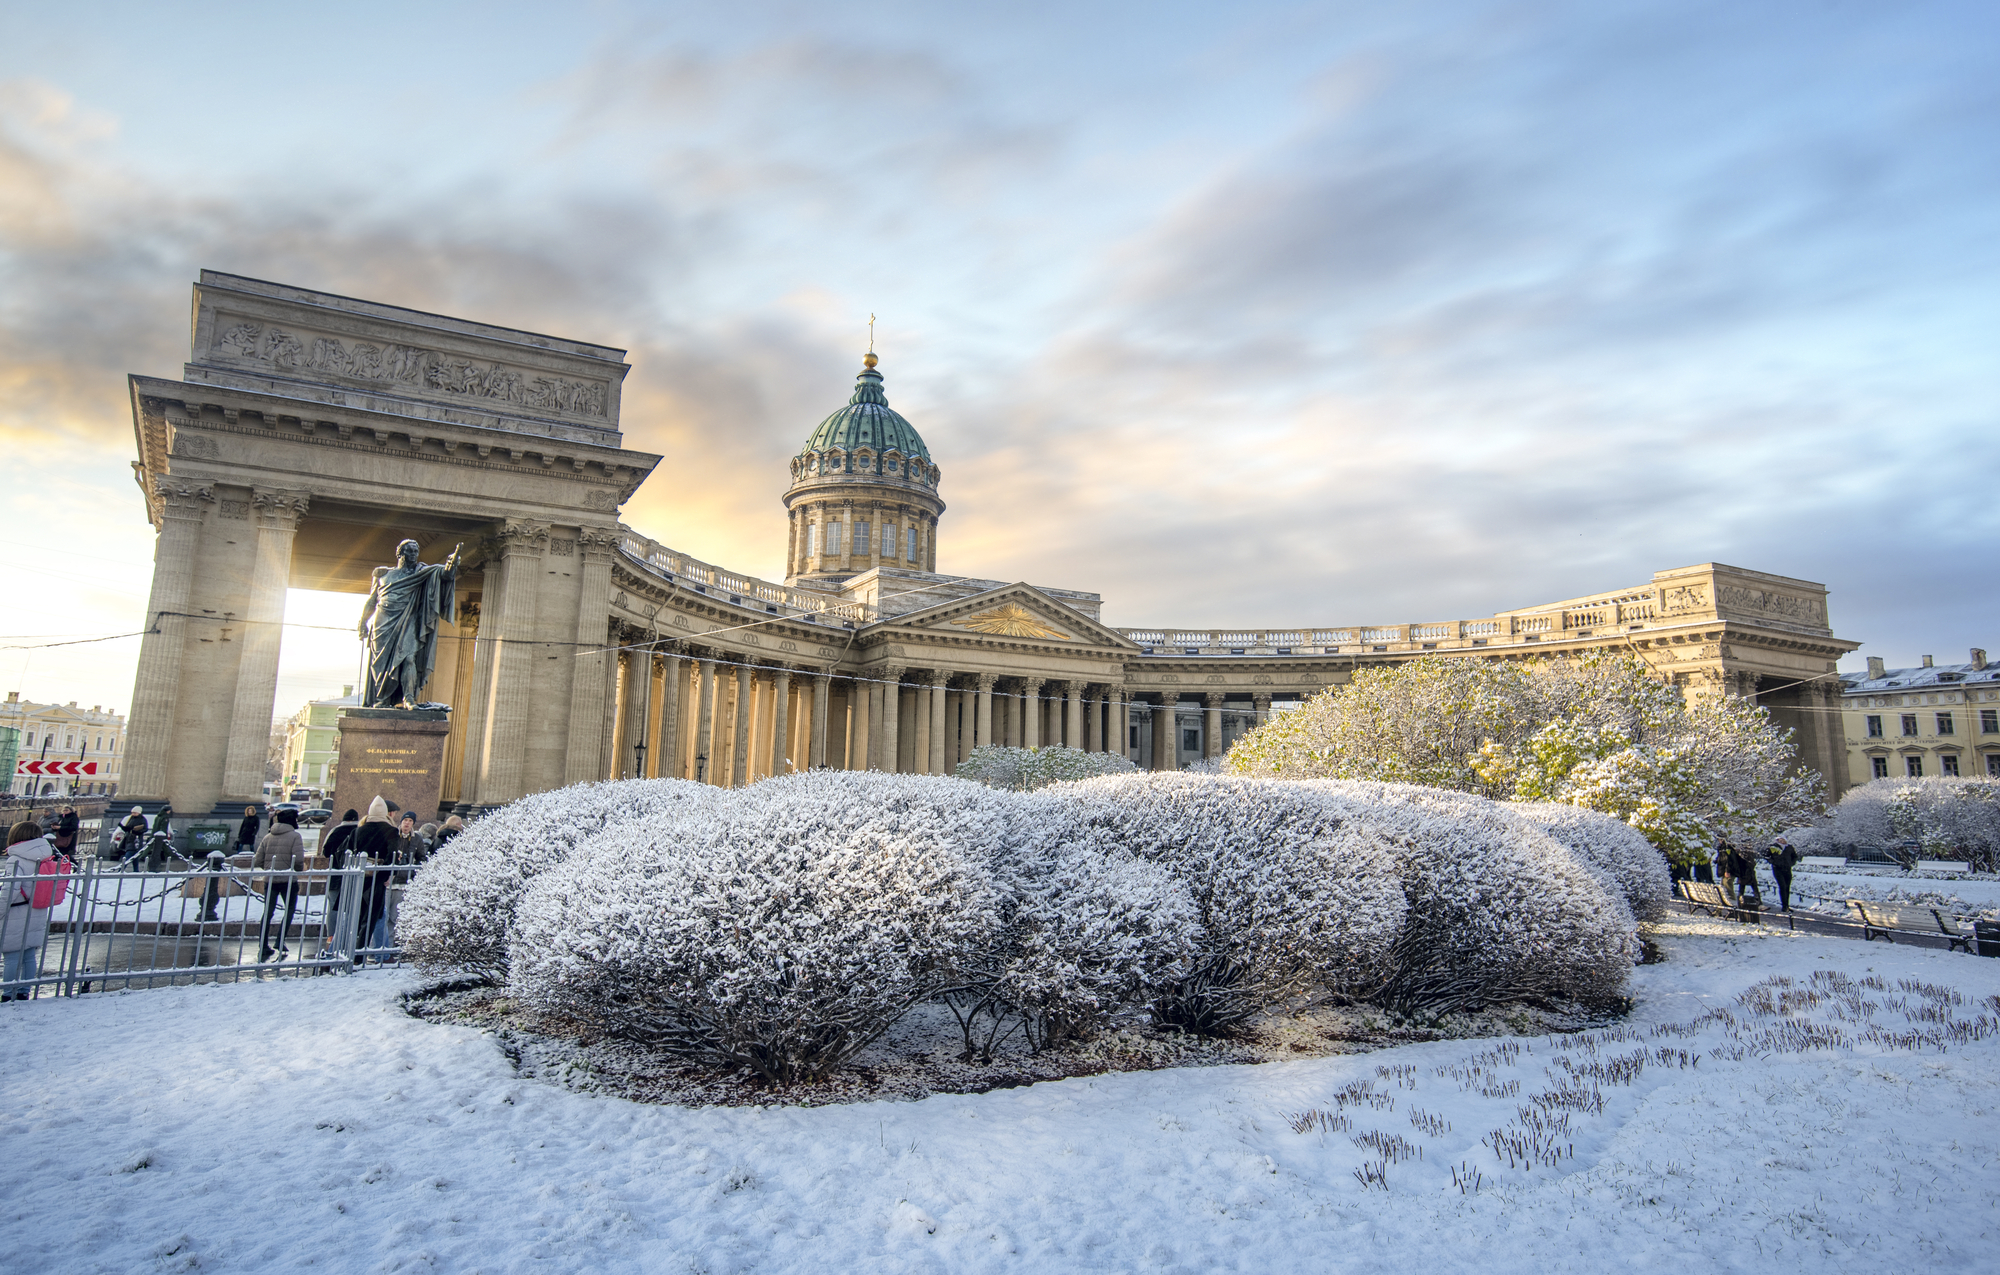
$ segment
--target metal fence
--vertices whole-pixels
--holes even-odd
[[[393,938],[397,908],[411,867],[385,866],[354,855],[347,864],[283,872],[252,869],[215,856],[199,866],[176,860],[161,871],[124,870],[125,865],[84,858],[70,877],[66,897],[30,921],[26,950],[6,953],[0,999],[71,996],[118,989],[350,972],[369,964],[394,964],[401,959]],[[29,889],[51,877],[13,878]]]

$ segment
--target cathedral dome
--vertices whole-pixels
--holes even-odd
[[[878,454],[894,451],[905,458],[919,459],[928,465],[930,458],[927,447],[912,424],[888,406],[880,373],[876,370],[877,358],[871,352],[866,358],[849,403],[827,417],[813,432],[797,455],[803,457],[816,453],[853,453],[866,449]]]

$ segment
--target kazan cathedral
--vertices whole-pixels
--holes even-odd
[[[1173,769],[1214,756],[1277,709],[1349,680],[1360,667],[1419,658],[1534,659],[1609,647],[1637,654],[1692,693],[1754,697],[1797,731],[1802,761],[1845,786],[1836,660],[1857,645],[1832,636],[1823,585],[1715,563],[1667,569],[1626,587],[1472,618],[1257,616],[1236,627],[1110,626],[1096,592],[941,572],[945,472],[914,425],[891,407],[877,356],[868,353],[848,399],[809,432],[779,483],[788,531],[784,580],[763,580],[688,556],[618,518],[641,483],[696,481],[625,445],[619,422],[625,350],[204,270],[193,290],[191,356],[178,379],[131,375],[137,481],[158,540],[150,611],[160,619],[141,647],[123,792],[188,811],[241,805],[259,797],[286,587],[367,592],[370,571],[408,537],[434,562],[462,544],[452,619],[442,624],[427,699],[451,706],[436,799],[441,810],[477,811],[564,784],[615,777],[677,776],[730,787],[811,766],[945,774],[983,743],[1118,751],[1143,768]]]

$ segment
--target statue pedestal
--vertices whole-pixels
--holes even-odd
[[[419,824],[438,820],[446,741],[450,728],[447,709],[415,709],[361,708],[344,710],[337,720],[338,769],[331,806],[337,817],[351,807],[365,816],[370,802],[378,794],[404,811],[416,813]]]

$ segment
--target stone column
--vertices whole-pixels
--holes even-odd
[[[813,697],[810,752],[810,766],[816,769],[825,767],[827,763],[827,734],[831,676],[826,672],[814,672],[813,677]]]
[[[934,670],[930,684],[929,707],[930,734],[929,745],[929,774],[941,775],[950,774],[950,769],[946,733],[946,704],[947,686],[951,673],[946,670]]]
[[[657,743],[657,761],[650,766],[655,776],[678,778],[684,774],[682,734],[680,728],[681,708],[682,656],[678,651],[669,649],[663,652],[661,659],[661,706]]]
[[[1211,691],[1204,694],[1205,708],[1204,755],[1207,759],[1220,757],[1222,753],[1222,730],[1221,713],[1225,698],[1225,693]]]
[[[142,639],[120,779],[120,800],[168,800],[168,767],[186,640],[186,618],[204,516],[216,501],[212,489],[162,481],[154,486],[160,514],[154,573],[148,602],[147,629]],[[269,722],[262,727],[262,739],[269,741]]]
[[[974,693],[966,689],[957,689],[950,692],[950,701],[948,705],[948,738],[951,745],[948,756],[948,769],[953,770],[969,756],[974,732]]]
[[[712,784],[717,783],[715,768],[717,761],[712,752],[715,717],[716,683],[716,662],[711,656],[698,660],[698,674],[700,681],[698,715],[694,743],[695,750],[694,769],[689,776]]]
[[[1068,747],[1080,749],[1084,747],[1083,730],[1084,724],[1082,698],[1086,683],[1076,680],[1065,682],[1066,700],[1066,717],[1064,731],[1064,742]]]
[[[793,768],[789,765],[791,673],[789,666],[779,665],[773,670],[773,696],[770,774],[780,776],[791,773]]]
[[[578,644],[572,663],[569,724],[564,766],[564,782],[572,784],[602,778],[610,768],[602,750],[606,654],[594,645],[602,631],[611,598],[611,561],[619,537],[614,529],[596,530],[581,527],[578,542],[581,572],[580,591],[574,639]],[[462,713],[463,705],[453,706]]]
[[[1040,748],[1040,727],[1043,721],[1043,704],[1039,696],[1043,683],[1040,679],[1024,678],[1021,683],[1022,693],[1021,709],[1022,729],[1021,748]]]
[[[1101,697],[1092,695],[1084,701],[1085,723],[1083,738],[1085,748],[1092,753],[1099,753],[1105,751],[1102,725],[1105,700]]]
[[[752,669],[746,664],[739,663],[735,668],[736,699],[731,777],[731,787],[740,788],[747,784],[752,720]]]
[[[1129,760],[1131,753],[1126,695],[1121,688],[1110,690],[1109,725],[1108,729],[1115,741],[1115,746],[1110,750]]]
[[[900,680],[904,671],[901,666],[886,666],[879,671],[881,698],[879,768],[893,774],[900,769],[900,741],[901,695]]]
[[[1272,696],[1269,692],[1261,692],[1252,694],[1252,700],[1255,718],[1255,724],[1260,727],[1270,721]]]
[[[1164,692],[1160,706],[1155,710],[1153,718],[1154,754],[1153,769],[1157,771],[1173,771],[1178,769],[1177,707],[1178,697],[1174,692]]]
[[[1009,747],[1020,747],[1020,709],[1022,701],[1016,690],[1019,684],[1018,679],[1010,679],[1010,689],[1001,695],[1003,720],[1001,737],[997,742]]]
[[[512,522],[499,530],[504,585],[500,618],[492,635],[494,648],[492,706],[487,722],[484,772],[479,786],[482,806],[506,804],[522,796],[525,762],[524,743],[528,736],[533,664],[540,648],[534,643],[539,577],[549,528],[543,524]]]
[[[846,769],[858,771],[869,769],[871,764],[871,734],[873,717],[870,693],[874,688],[872,683],[859,679],[850,681],[848,699],[850,704],[849,743],[846,760]],[[867,526],[865,522],[857,525]]]
[[[302,492],[255,489],[250,500],[257,519],[256,547],[230,719],[221,788],[222,800],[233,807],[260,802],[270,736],[286,591],[289,582],[293,543],[299,522],[309,505],[309,496]],[[431,819],[436,811],[422,811],[419,818]]]
[[[994,674],[979,674],[975,681],[977,701],[974,725],[974,747],[990,746],[994,743],[992,713],[994,687],[998,679]]]
[[[612,760],[612,779],[630,778],[633,758],[632,748],[637,738],[635,689],[639,674],[639,659],[637,653],[630,650],[621,650],[616,653],[619,668],[618,691],[616,706],[616,743]],[[625,634],[620,633],[620,646],[625,645]]]
[[[456,641],[459,647],[454,666],[454,678],[451,699],[454,709],[451,731],[448,738],[442,795],[461,806],[467,793],[464,780],[466,751],[473,694],[479,612],[479,604],[467,601],[460,604]],[[596,746],[602,725],[594,723],[592,736],[593,754],[602,755]],[[592,674],[602,685],[601,669]]]

